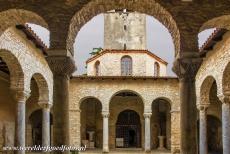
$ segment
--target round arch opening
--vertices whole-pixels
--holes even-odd
[[[154,100],[152,104],[152,108],[151,125],[151,141],[152,139],[151,148],[153,149],[170,150],[171,148],[171,112],[170,114],[171,109],[171,105],[169,100],[165,98],[159,98],[155,100]]]
[[[109,126],[110,134],[109,142],[110,148],[139,148],[144,147],[144,115],[143,117],[144,106],[141,95],[134,91],[128,90],[123,90],[114,94],[110,101],[110,121]]]
[[[136,111],[132,110],[125,110],[121,112],[120,111],[116,124],[116,147],[119,148],[140,148],[141,146],[141,126],[140,117],[138,113]]]
[[[81,143],[84,147],[86,145],[87,148],[92,149],[96,148],[101,149],[103,144],[103,122],[101,113],[102,111],[102,106],[101,102],[97,99],[92,97],[88,97],[90,98],[83,99],[82,103],[81,101],[80,110],[81,110],[80,117],[81,129],[80,127],[81,133]]]

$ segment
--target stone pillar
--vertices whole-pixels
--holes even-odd
[[[179,154],[180,152],[180,134],[181,136],[180,128],[181,130],[180,125],[180,110],[178,109],[172,109],[171,112],[171,150],[172,154]]]
[[[150,120],[152,113],[144,113],[145,123],[145,152],[150,152],[151,150],[151,131],[150,128],[151,130]]]
[[[207,135],[207,106],[203,105],[200,105],[199,108],[199,153],[202,154],[208,154],[208,150]]]
[[[49,56],[48,55],[47,60],[52,71],[54,76],[54,83],[53,104],[53,142],[54,146],[69,145],[69,83],[70,75],[73,73],[75,69],[75,65],[73,60],[71,57],[63,56]]]
[[[45,102],[39,102],[39,104],[42,108],[42,145],[43,147],[50,146],[50,109],[52,105],[53,104],[51,104],[47,101],[43,101]]]
[[[18,147],[25,147],[25,127],[25,113],[26,107],[25,109],[26,101],[29,96],[29,94],[22,90],[14,90],[13,93],[14,91],[15,98],[17,102],[16,105],[16,110],[15,127],[15,146]],[[15,151],[16,154],[25,154],[25,150],[23,149],[24,150]]]
[[[223,148],[223,154],[229,154],[230,152],[230,96],[223,96],[219,98],[222,102],[222,132]]]
[[[103,151],[104,153],[108,153],[109,151],[109,113],[107,112],[102,112],[103,120]]]
[[[181,145],[181,151],[179,151],[183,154],[197,154],[198,151],[197,146],[197,112],[196,103],[195,82],[195,76],[201,62],[201,58],[194,58],[196,52],[190,52],[188,53],[184,53],[183,58],[180,58],[175,61],[173,69],[176,74],[177,74],[179,78],[180,96],[180,105],[181,115],[180,119],[181,125],[181,137],[180,141]]]

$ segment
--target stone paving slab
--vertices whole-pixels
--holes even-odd
[[[110,150],[109,154],[146,154],[143,150],[131,149],[124,150],[118,149],[114,150]],[[102,154],[102,151],[100,150],[87,150],[89,151],[81,152],[79,153],[81,154]],[[172,152],[168,151],[164,151],[154,150],[155,151],[150,151],[152,152],[148,154],[169,154]]]

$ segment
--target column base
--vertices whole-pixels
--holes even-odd
[[[104,148],[102,152],[105,153],[109,153],[109,149],[105,148],[105,150]]]
[[[151,150],[145,150],[145,153],[151,153]]]

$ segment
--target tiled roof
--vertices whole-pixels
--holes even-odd
[[[28,40],[30,40],[34,43],[36,47],[40,49],[42,51],[43,55],[47,56],[47,49],[48,49],[46,45],[44,43],[36,34],[28,25],[18,25],[15,27],[25,33],[26,36]]]
[[[200,49],[201,54],[204,55],[209,51],[213,49],[213,48],[216,44],[217,43],[222,40],[223,35],[229,30],[223,29],[216,29],[209,37],[205,43],[204,43]]]
[[[126,54],[131,53],[145,53],[156,59],[166,65],[169,64],[161,58],[157,56],[151,52],[147,50],[125,50],[109,49],[104,49],[100,52],[98,52],[100,53],[93,56],[86,61],[86,63],[88,63],[98,58],[107,53],[128,53]]]

